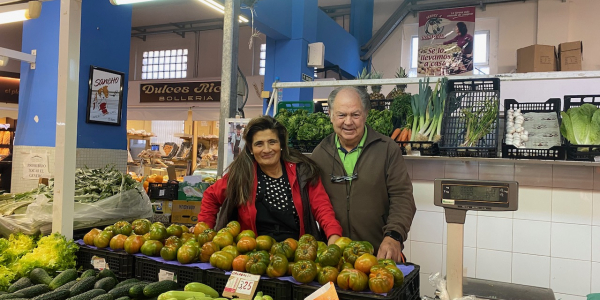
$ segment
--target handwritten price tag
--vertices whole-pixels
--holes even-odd
[[[177,279],[174,273],[164,270],[160,269],[159,273],[158,274],[158,281],[170,280],[173,281],[177,282]]]
[[[96,269],[100,270],[109,269],[107,264],[104,258],[93,256],[91,262],[91,263],[95,270]]]
[[[229,278],[224,290],[223,295],[227,297],[237,296],[243,299],[250,299],[254,293],[260,279],[260,275],[255,275],[234,271],[233,271]]]

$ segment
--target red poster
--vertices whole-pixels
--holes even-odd
[[[465,75],[472,74],[473,68],[473,38],[475,26],[475,7],[458,8],[419,12],[419,44],[418,63],[417,72],[419,76],[435,76],[456,75],[460,74]]]

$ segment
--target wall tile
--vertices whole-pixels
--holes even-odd
[[[505,218],[512,219],[514,214],[514,212],[510,211],[477,211],[477,215],[480,216],[492,217],[499,218]]]
[[[443,212],[443,208],[434,205],[434,185],[433,181],[413,180],[413,194],[415,201],[416,206],[418,211]]]
[[[525,165],[515,164],[515,181],[519,182],[519,187],[527,186],[548,187],[552,187],[553,183],[552,172],[552,165]]]
[[[514,180],[515,170],[514,163],[501,164],[495,163],[492,164],[488,163],[479,163],[479,180],[503,180],[510,181]]]
[[[593,169],[589,167],[579,166],[567,166],[553,165],[553,186],[558,188],[579,189],[593,189]]]
[[[413,163],[413,180],[433,180],[437,178],[444,178],[444,161],[436,161],[414,160]]]
[[[478,179],[479,173],[479,166],[478,162],[471,162],[467,161],[463,162],[449,161],[445,161],[445,178],[462,179]]]
[[[599,226],[600,226],[600,192],[594,192],[593,195],[593,205],[592,203],[593,208],[592,225]]]
[[[468,277],[475,278],[476,276],[476,265],[477,249],[472,247],[463,247],[463,274]],[[446,275],[447,271],[446,267],[447,263],[447,245],[443,245],[443,254],[442,275]]]
[[[554,257],[591,261],[591,226],[557,223],[552,223],[551,244],[551,256]]]
[[[547,288],[550,286],[550,257],[546,256],[528,255],[527,254],[513,253],[512,260],[512,283]]]
[[[477,235],[477,248],[480,249],[498,250],[505,251],[512,251],[512,238],[513,228],[512,219],[498,218],[478,216]]]
[[[519,220],[515,219],[513,223],[513,252],[518,253],[524,253],[529,254],[550,256],[551,224],[550,222]]]
[[[552,207],[552,190],[547,188],[527,187],[523,187],[519,186],[519,197],[518,210],[514,212],[513,217],[516,219],[520,219],[544,221],[551,221]]]
[[[555,299],[560,300],[587,300],[587,297],[582,296],[568,295],[569,294],[554,293],[555,297]]]
[[[441,272],[442,268],[442,244],[425,243],[421,242],[411,241],[411,254],[412,262],[419,265],[422,273],[431,274],[429,273]]]
[[[591,287],[591,291],[592,293],[596,293],[600,292],[600,263],[592,263],[592,270]]]
[[[591,266],[589,262],[575,260],[556,258],[551,258],[551,275],[550,288],[556,293],[561,293],[580,296],[585,296],[590,293],[591,275]]]
[[[411,239],[414,241],[434,243],[442,243],[443,241],[442,234],[443,236],[444,220],[444,214],[440,212],[417,211],[415,217],[411,226]]]
[[[508,252],[479,249],[477,250],[476,273],[477,278],[497,281],[506,282],[511,282],[512,253]]]
[[[435,297],[435,292],[436,288],[432,286],[429,282],[428,278],[430,274],[428,273],[421,272],[420,275],[420,296],[422,297],[424,296]]]
[[[600,226],[592,226],[592,261],[599,262],[600,262]]]
[[[476,240],[477,242],[477,222],[478,216],[472,215],[467,214],[465,221],[464,228],[464,238],[463,243],[465,247],[477,247]],[[448,243],[447,236],[447,224],[444,215],[443,241],[444,245]]]
[[[592,219],[592,197],[593,193],[590,191],[574,190],[554,188],[552,192],[552,221],[557,222],[577,224],[587,225],[591,225]]]
[[[409,240],[408,240],[404,242],[404,246],[403,253],[405,256],[407,261],[411,262],[412,261],[411,252],[411,243],[413,243]]]
[[[594,190],[600,190],[600,167],[594,167],[592,168],[593,170],[594,186]]]

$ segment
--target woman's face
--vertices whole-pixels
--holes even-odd
[[[458,35],[462,34],[461,33],[457,25],[455,28],[455,33]]]
[[[280,163],[281,153],[281,145],[279,139],[275,130],[266,129],[268,130],[258,131],[253,137],[251,146],[253,155],[258,164],[262,167],[264,166],[267,167],[276,165]]]

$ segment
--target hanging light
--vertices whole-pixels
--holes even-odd
[[[154,1],[152,0],[110,0],[110,3],[114,5],[121,5],[132,4],[145,2]]]
[[[41,13],[41,1],[31,1],[28,3],[18,4],[14,5],[0,6],[0,24],[10,23],[15,22],[23,21],[31,19],[34,19],[39,17]]]
[[[224,13],[224,5],[214,0],[198,0],[201,2],[222,13]],[[249,21],[248,19],[243,16],[240,15],[239,18],[239,22],[241,23],[245,23]]]

